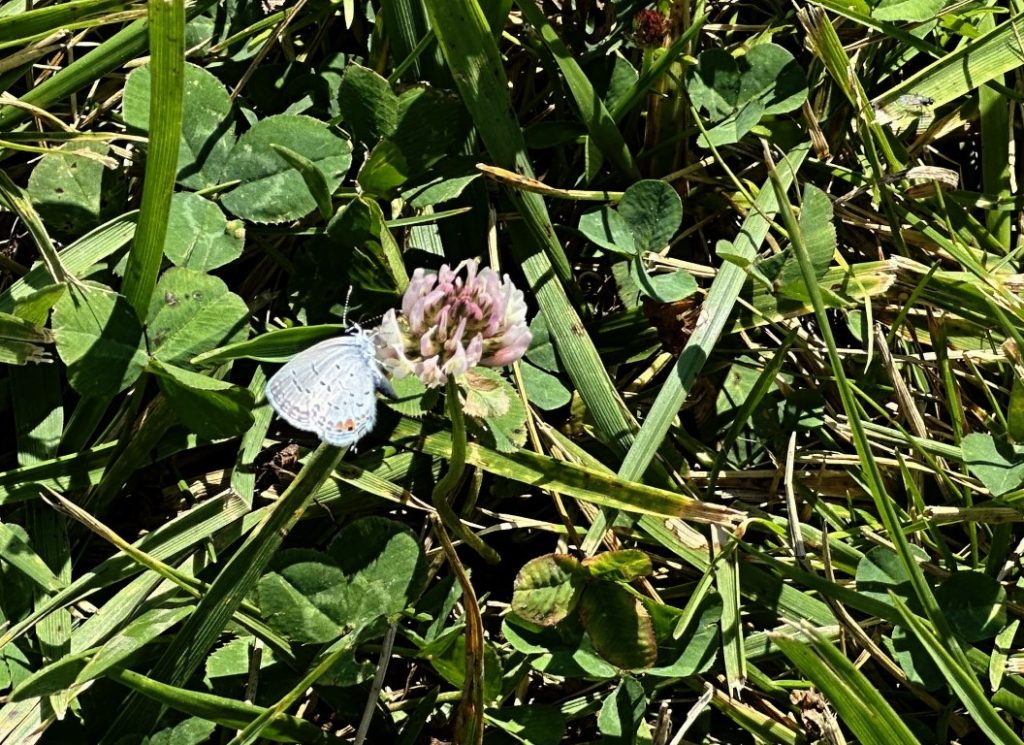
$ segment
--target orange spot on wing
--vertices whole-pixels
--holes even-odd
[[[356,420],[350,418],[335,423],[335,430],[340,431],[351,432],[355,430],[357,426]]]

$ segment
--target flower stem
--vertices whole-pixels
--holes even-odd
[[[433,491],[432,500],[436,511],[445,526],[489,563],[496,564],[500,561],[499,555],[480,538],[466,527],[452,509],[450,502],[461,480],[465,467],[467,438],[464,415],[459,398],[458,386],[451,376],[447,381],[446,398],[452,431],[452,446],[448,470],[437,483]]]
[[[476,594],[465,569],[458,557],[442,522],[435,514],[431,519],[445,554],[463,591],[463,604],[465,611],[465,669],[462,696],[456,715],[453,742],[457,745],[478,745],[482,742],[483,734],[485,659],[483,622]]]

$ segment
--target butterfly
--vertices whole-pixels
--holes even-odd
[[[374,331],[366,331],[355,325],[354,333],[322,341],[298,353],[270,378],[266,388],[266,398],[274,410],[291,425],[301,430],[315,433],[324,443],[340,447],[351,447],[372,430],[376,419],[376,392],[380,391],[393,399],[396,395],[375,354]]]

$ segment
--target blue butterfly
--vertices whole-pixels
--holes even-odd
[[[322,341],[297,354],[270,378],[266,388],[266,398],[274,410],[291,425],[301,430],[315,433],[324,443],[340,447],[351,447],[372,430],[376,419],[376,392],[380,391],[393,399],[396,395],[375,354],[374,333],[355,326],[354,333]]]

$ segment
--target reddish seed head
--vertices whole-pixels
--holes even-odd
[[[644,47],[659,46],[668,29],[668,18],[659,11],[652,9],[647,9],[641,11],[634,16],[633,23],[633,40],[639,46]]]

